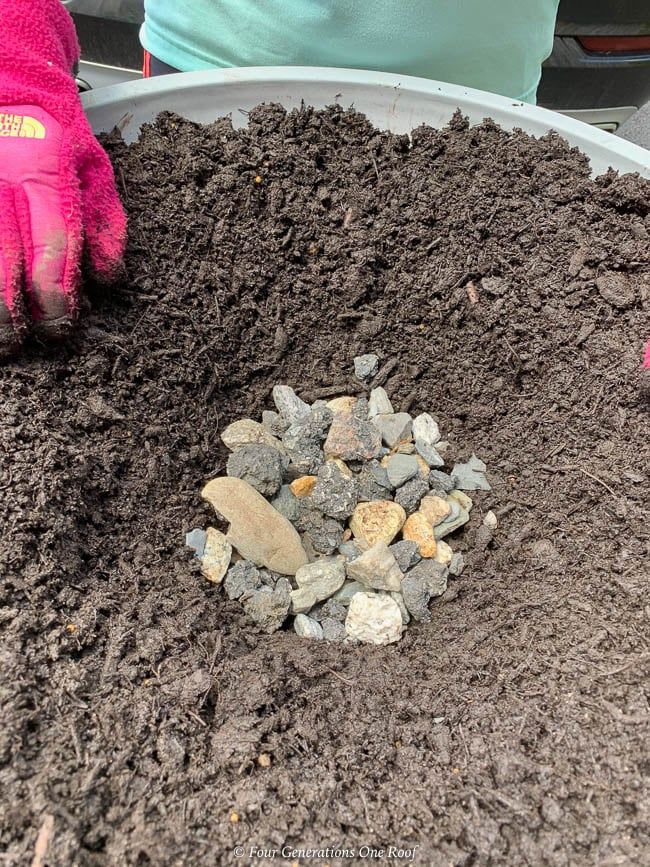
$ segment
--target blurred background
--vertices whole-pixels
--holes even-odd
[[[545,64],[538,92],[538,104],[565,113],[650,148],[650,0],[561,0],[555,33],[553,51]],[[66,5],[74,18],[82,49],[82,62],[79,74],[82,88],[91,88],[141,78],[142,54],[138,34],[144,15],[144,0],[67,0]]]

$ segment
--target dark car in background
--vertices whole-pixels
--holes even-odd
[[[564,112],[613,131],[640,107],[650,100],[650,0],[561,0],[559,10],[552,54],[545,63],[538,93],[538,104]],[[80,74],[92,87],[139,77],[142,64],[142,52],[137,35],[144,16],[144,0],[64,0],[76,23],[82,50],[82,66]]]

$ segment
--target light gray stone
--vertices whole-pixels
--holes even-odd
[[[294,631],[301,637],[317,640],[323,640],[323,630],[321,624],[301,612],[294,618]]]
[[[283,474],[288,464],[286,456],[272,446],[262,443],[245,445],[230,454],[228,458],[226,470],[228,475],[245,481],[266,497],[270,497],[277,493],[282,483]]]
[[[378,387],[371,390],[369,398],[368,417],[373,418],[378,415],[382,415],[393,414],[394,410],[391,402],[386,392],[383,387]]]
[[[291,387],[284,385],[277,385],[273,387],[272,396],[276,407],[280,415],[291,425],[299,421],[308,416],[311,410],[310,406],[299,398]]]
[[[382,440],[388,448],[393,448],[400,442],[410,438],[412,429],[412,421],[411,416],[407,413],[400,412],[391,414],[379,414],[374,416],[371,421],[380,433]]]
[[[234,451],[244,446],[253,443],[264,443],[272,446],[282,451],[283,447],[280,441],[274,436],[261,424],[250,419],[241,419],[230,424],[221,434],[221,439],[229,450]]]
[[[459,506],[458,509],[458,515],[454,518],[450,515],[448,519],[433,527],[435,540],[441,539],[458,529],[469,521],[469,514],[466,510]]]
[[[374,354],[366,354],[354,357],[354,370],[356,378],[363,382],[367,381],[375,375],[379,368],[379,358]]]
[[[431,559],[423,559],[403,576],[401,591],[405,605],[411,615],[418,621],[427,622],[431,621],[431,614],[428,607],[429,602],[432,597],[442,595],[447,587],[447,569],[442,565]]]
[[[440,430],[437,422],[429,413],[422,413],[413,420],[413,436],[416,441],[418,440],[430,446],[435,446],[440,439]]]
[[[410,480],[397,489],[394,496],[394,500],[403,507],[408,516],[417,510],[422,499],[429,491],[428,481],[418,472],[415,477]]]
[[[491,490],[491,487],[484,474],[486,466],[482,461],[474,456],[467,462],[455,464],[452,470],[451,475],[456,487],[462,491],[485,490]]]
[[[358,502],[357,483],[355,478],[344,474],[338,465],[333,461],[327,461],[318,471],[318,479],[311,495],[311,500],[318,510],[324,514],[337,520],[344,520],[352,514]]]
[[[275,588],[263,586],[246,595],[243,600],[243,607],[250,618],[267,633],[272,633],[280,628],[288,615],[291,604],[291,586],[287,578],[280,578]]]
[[[391,591],[399,591],[402,580],[402,572],[395,558],[389,549],[385,542],[378,542],[354,560],[346,564],[346,570],[348,578],[358,581],[369,588]]]
[[[331,597],[316,605],[310,612],[310,616],[321,623],[324,619],[330,618],[335,620],[344,621],[347,614],[347,606],[333,597]]]
[[[362,553],[361,549],[355,542],[351,541],[342,542],[339,546],[338,551],[345,558],[346,562],[353,560]]]
[[[395,454],[389,458],[386,465],[386,469],[389,482],[393,488],[399,488],[419,473],[419,465],[417,460],[413,455],[405,454]]]
[[[389,549],[395,558],[401,571],[404,573],[409,569],[414,566],[422,559],[419,553],[417,543],[409,540],[403,540],[390,545]]]
[[[485,515],[483,519],[483,524],[491,530],[496,530],[498,524],[498,520],[496,514],[490,509]]]
[[[295,578],[299,590],[308,590],[314,599],[314,603],[327,599],[340,590],[345,581],[345,569],[343,558],[337,557],[323,557],[298,569]]]
[[[349,637],[365,643],[384,645],[398,641],[402,634],[402,618],[399,606],[388,594],[377,594],[362,592],[355,595],[351,600],[345,624],[346,633]]]
[[[231,565],[226,574],[223,585],[227,596],[232,600],[236,600],[248,595],[253,591],[260,587],[261,583],[260,573],[257,567],[249,561],[245,560],[241,560]]]
[[[195,528],[185,534],[185,545],[193,550],[196,557],[200,559],[203,555],[205,549],[207,534],[202,528]]]

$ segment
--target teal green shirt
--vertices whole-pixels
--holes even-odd
[[[534,102],[543,61],[551,52],[558,0],[186,0],[145,0],[145,21],[140,35],[144,48],[160,60],[182,71],[230,67],[280,65],[320,66],[370,69],[425,77],[495,92],[523,101]]]

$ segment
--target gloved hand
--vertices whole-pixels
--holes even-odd
[[[42,337],[59,337],[67,335],[79,311],[80,262],[84,245],[91,268],[99,279],[110,282],[120,269],[126,234],[125,216],[117,194],[110,161],[94,137],[82,108],[72,72],[80,54],[72,20],[59,0],[0,0],[0,255],[0,355],[18,345],[30,327]]]

